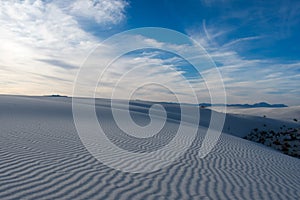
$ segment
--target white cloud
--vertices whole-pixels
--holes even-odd
[[[123,1],[99,1],[95,4],[91,1],[55,1],[28,0],[24,1],[0,1],[0,30],[1,34],[0,41],[1,44],[0,49],[1,53],[0,58],[0,77],[1,83],[0,88],[2,93],[17,94],[39,95],[55,93],[72,95],[73,83],[78,68],[91,51],[97,46],[101,39],[94,36],[82,29],[79,23],[79,18],[91,19],[97,21],[98,24],[111,26],[118,23],[124,19],[124,9],[127,4]],[[160,80],[174,90],[188,101],[190,94],[186,87],[185,80],[182,76],[183,71],[177,69],[176,63],[179,64],[183,61],[177,57],[172,57],[167,59],[159,58],[159,52],[154,51],[150,53],[146,53],[135,58],[122,58],[113,67],[109,68],[101,93],[104,97],[108,95],[120,76],[129,71],[135,66],[141,68],[133,71],[127,79],[124,79],[120,88],[121,94],[120,98],[136,87],[136,83],[151,82],[155,82]],[[106,52],[102,52],[101,56],[97,61],[99,62],[112,55],[115,47],[120,48],[124,46],[140,44],[142,46],[154,46],[158,48],[167,47],[171,49],[189,52],[189,47],[185,45],[168,44],[149,38],[137,35],[129,40],[125,37],[123,41],[118,41],[116,46],[108,48]],[[145,98],[151,98],[153,100],[169,100],[173,98],[167,90],[153,86],[148,86],[149,93],[144,95]],[[205,90],[205,85],[201,82],[193,80],[192,84],[203,94]],[[80,6],[81,10],[77,10]]]
[[[136,91],[134,98],[161,101],[175,101],[174,96],[171,92],[175,93],[177,97],[186,102],[192,102],[191,94],[192,95],[189,84],[196,90],[196,96],[198,96],[201,101],[209,101],[209,94],[203,81],[195,79],[190,80],[189,77],[185,76],[185,70],[189,70],[182,67],[182,64],[188,65],[186,61],[179,57],[162,51],[155,49],[153,51],[148,49],[140,52],[123,56],[110,65],[102,76],[100,85],[97,89],[98,98],[99,97],[111,98],[112,91],[115,89],[118,95],[113,98],[126,98],[134,91]],[[93,90],[92,84],[98,77],[104,68],[102,64],[98,65],[98,63],[107,63],[106,59],[111,60],[115,58],[116,52],[117,50],[131,45],[131,48],[148,46],[149,44],[153,47],[165,49],[175,52],[176,50],[190,52],[194,48],[191,46],[170,44],[155,40],[151,38],[145,37],[138,35],[127,37],[124,35],[121,41],[118,40],[116,47],[118,49],[101,47],[102,48],[97,49],[97,53],[89,59],[89,63],[96,63],[95,68],[90,68],[86,73],[82,75],[85,84],[80,84],[81,87],[79,96],[88,96]],[[201,94],[197,92],[201,90]],[[108,47],[114,46],[113,44]]]
[[[263,38],[262,36],[251,36],[253,37],[248,37],[236,39],[232,41],[227,43],[224,45],[223,46],[224,48],[227,47],[238,44],[239,43],[245,41],[257,40]]]
[[[76,17],[70,11],[68,7],[73,5],[73,1],[55,1],[27,0],[23,1],[19,0],[11,1],[0,1],[0,30],[1,34],[0,41],[0,67],[2,71],[0,77],[2,83],[0,87],[1,93],[20,94],[34,94],[55,93],[70,94],[72,90],[72,83],[76,74],[76,70],[92,49],[100,42],[101,38],[97,38],[91,34],[82,29]],[[124,16],[119,16],[118,12],[124,9],[121,5],[122,1],[101,1],[100,7],[96,5],[93,11],[97,18],[97,22],[109,25],[118,23]],[[101,6],[104,6],[102,11]]]
[[[90,1],[84,0],[74,0],[69,7],[69,12],[74,15],[76,16],[85,18],[90,19],[94,19],[98,24],[102,25],[113,24],[117,24],[121,22],[125,19],[125,13],[124,15],[125,8],[128,4],[128,3],[122,0],[88,0]]]
[[[102,39],[98,38],[83,30],[78,20],[91,20],[96,22],[100,25],[109,27],[119,23],[125,19],[124,10],[128,4],[124,1],[117,0],[111,1],[107,0],[99,1],[60,1],[56,0],[52,1],[31,0],[19,1],[0,1],[0,52],[0,87],[1,93],[38,95],[56,93],[71,95],[75,76],[78,68],[89,54]],[[220,45],[216,42],[227,34],[229,30],[218,30],[208,26],[203,21],[203,31],[190,31],[193,38],[203,45],[215,61],[221,65],[220,70],[223,76],[230,103],[242,102],[249,103],[265,100],[271,102],[296,104],[300,93],[296,86],[300,84],[300,77],[292,73],[300,68],[300,62],[286,64],[271,60],[249,59],[242,57],[234,47],[241,45],[246,41],[261,38],[257,36],[239,39]],[[165,84],[175,89],[188,102],[190,94],[186,87],[185,80],[181,75],[185,72],[176,68],[183,61],[175,57],[164,59],[159,57],[159,52],[146,53],[135,58],[122,58],[110,68],[105,78],[104,85],[100,94],[104,96],[110,94],[112,87],[117,81],[119,77],[130,70],[135,66],[141,68],[134,71],[128,78],[123,80],[120,90],[124,96],[130,91],[135,88],[137,83],[141,83],[145,81],[152,82],[163,80]],[[149,44],[158,48],[167,47],[186,52],[192,51],[190,47],[185,45],[167,44],[153,39],[137,36],[131,40],[125,40],[117,44],[119,49],[124,45],[134,45],[138,42],[142,46]],[[147,88],[148,93],[143,92],[144,97],[154,100],[164,100],[173,99],[167,91],[161,88],[152,86]],[[210,101],[205,84],[202,80],[189,80],[196,90],[201,102],[206,102]],[[277,102],[282,100],[282,96],[288,94],[291,98],[285,98],[285,102]],[[108,58],[111,52],[107,51],[100,55]]]
[[[240,55],[239,50],[247,47],[245,41],[262,39],[264,37],[256,36],[245,38],[241,38],[220,44],[216,41],[226,41],[226,36],[230,33],[229,31],[209,26],[208,28],[204,20],[202,29],[197,29],[188,30],[190,36],[204,46],[204,47],[215,62],[219,65],[219,69],[223,77],[229,103],[234,103],[238,102],[247,103],[253,103],[261,101],[267,101],[271,103],[284,103],[292,105],[299,105],[298,99],[300,98],[298,88],[296,85],[300,85],[300,78],[297,72],[300,70],[300,61],[291,63],[284,61],[268,59],[250,59]]]
[[[73,83],[78,68],[91,51],[98,45],[101,39],[95,37],[82,29],[77,19],[78,16],[90,18],[84,14],[90,13],[98,23],[116,23],[124,17],[117,14],[115,19],[113,19],[117,10],[113,11],[112,1],[101,1],[105,8],[98,13],[100,4],[92,7],[90,0],[87,5],[79,5],[87,2],[77,1],[73,4],[60,3],[56,1],[47,3],[42,1],[27,1],[1,2],[0,25],[0,29],[2,36],[0,39],[1,45],[0,49],[2,53],[0,57],[1,75],[0,73],[1,87],[1,92],[13,94],[30,94],[38,95],[56,93],[72,95]],[[183,61],[177,57],[172,57],[165,59],[159,58],[160,52],[155,51],[134,57],[126,57],[119,59],[117,63],[110,67],[104,79],[103,86],[100,92],[101,97],[108,97],[114,86],[122,75],[132,70],[118,87],[119,91],[119,99],[125,96],[131,91],[136,89],[137,84],[141,84],[145,82],[152,83],[162,79],[163,85],[167,85],[180,95],[188,102],[190,94],[186,87],[185,80],[182,76],[183,72],[177,69],[175,64]],[[138,35],[129,38],[124,37],[123,41],[117,41],[116,46],[112,46],[105,50],[97,60],[98,63],[114,55],[115,48],[121,48],[128,45],[153,46],[160,48],[168,46],[171,49],[188,51],[188,47],[183,45],[168,44],[149,38]],[[174,97],[164,88],[158,87],[152,84],[146,86],[148,93],[143,92],[143,98],[148,98],[154,100],[174,100]],[[88,6],[74,16],[76,6],[81,7]],[[120,13],[124,7],[120,5]],[[74,10],[66,9],[70,7],[74,8]],[[87,76],[87,82],[91,77]],[[200,84],[194,81],[194,85]],[[142,90],[138,90],[140,95]],[[91,13],[88,12],[92,9]]]

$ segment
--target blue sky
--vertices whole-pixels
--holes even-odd
[[[100,0],[86,1],[82,0],[68,1],[51,0],[43,1],[38,0],[8,1],[0,0],[0,7],[0,52],[0,93],[12,94],[40,95],[58,93],[72,96],[72,86],[79,68],[87,56],[99,43],[112,35],[129,29],[152,26],[172,29],[188,35],[202,45],[216,63],[223,77],[229,103],[252,103],[260,101],[266,101],[272,103],[284,103],[290,105],[300,105],[300,56],[300,1],[250,1],[216,0]],[[192,67],[173,56],[176,63],[169,63],[172,56],[162,52],[158,55],[156,50],[151,52],[137,52],[134,56],[139,59],[135,64],[128,60],[131,55],[119,60],[114,70],[122,74],[127,69],[141,61],[150,63],[149,66],[166,77],[171,76],[168,81],[173,83],[175,87],[179,79],[153,65],[174,68],[184,73],[187,79],[194,77]],[[111,72],[111,77],[107,77],[108,80],[118,80]],[[202,87],[200,81],[193,87]],[[153,80],[159,77],[153,73]],[[200,101],[210,101],[207,97]],[[151,88],[153,93],[159,89]],[[167,96],[161,100],[168,100]]]

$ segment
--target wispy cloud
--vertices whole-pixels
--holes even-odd
[[[67,63],[64,61],[52,59],[37,59],[37,61],[40,61],[44,63],[47,63],[54,66],[60,67],[64,69],[70,70],[71,69],[77,69],[79,66],[74,65]]]
[[[121,22],[125,19],[125,8],[128,4],[128,3],[122,0],[95,0],[91,1],[81,0],[70,1],[71,5],[68,7],[69,13],[70,13],[75,16],[78,17],[86,19],[91,19],[95,20],[98,24],[103,25],[117,24]]]
[[[100,42],[102,38],[97,38],[83,29],[78,20],[95,20],[98,24],[110,26],[116,24],[124,19],[124,8],[128,3],[121,1],[68,1],[68,3],[60,1],[45,1],[31,1],[1,2],[0,29],[3,35],[0,39],[1,45],[0,50],[5,53],[0,55],[1,66],[7,66],[0,75],[2,82],[1,91],[5,93],[18,94],[29,94],[40,95],[46,93],[56,93],[72,95],[73,84],[78,68],[89,54]],[[118,99],[126,96],[139,87],[137,98],[170,101],[175,99],[170,90],[177,92],[185,102],[189,102],[190,93],[186,86],[185,68],[181,66],[187,63],[182,59],[173,55],[166,56],[161,51],[143,51],[134,55],[121,58],[108,69],[101,82],[98,93],[102,97],[109,97],[113,89],[119,90]],[[158,48],[167,47],[174,50],[189,51],[189,47],[184,45],[169,44],[147,37],[137,35],[118,42],[116,46],[119,50],[130,45],[151,46]],[[97,59],[99,63],[115,54],[112,46],[104,51]],[[202,90],[202,96],[210,97],[208,93],[204,96],[205,84],[194,80],[190,83]],[[119,80],[125,73],[127,76],[116,86]],[[155,83],[159,80],[163,83],[160,87]],[[147,88],[148,93],[142,92],[143,88]],[[91,77],[86,76],[87,85]],[[84,9],[76,11],[79,7]],[[96,73],[102,69],[96,69]]]
[[[300,85],[300,79],[299,75],[300,67],[300,60],[292,62],[282,59],[266,58],[259,56],[256,58],[249,58],[242,56],[243,50],[249,48],[250,43],[245,43],[245,41],[256,40],[261,40],[265,38],[261,36],[255,36],[230,40],[228,29],[224,31],[218,27],[212,26],[208,27],[204,21],[202,28],[188,30],[188,33],[197,41],[202,44],[219,67],[219,69],[222,74],[226,88],[227,96],[229,102],[238,102],[251,103],[259,101],[267,101],[273,103],[286,103],[292,105],[297,105],[300,103],[296,100],[300,98],[296,85]],[[219,40],[223,41],[218,43]]]
[[[260,36],[251,36],[253,37],[249,37],[239,38],[234,40],[227,43],[222,46],[224,48],[229,47],[233,45],[235,45],[241,42],[255,40],[261,39],[264,37]]]
[[[128,4],[124,1],[119,0],[107,1],[59,1],[55,0],[51,1],[31,0],[16,0],[12,1],[0,1],[0,30],[1,34],[0,41],[0,62],[2,66],[6,66],[10,69],[0,75],[4,83],[0,87],[2,93],[42,94],[46,91],[65,94],[70,94],[72,90],[72,81],[74,80],[76,73],[75,69],[78,68],[89,53],[101,40],[101,38],[97,38],[82,28],[78,20],[86,18],[89,20],[89,13],[95,17],[93,20],[100,24],[109,28],[124,19],[124,7]],[[79,5],[83,6],[81,11],[76,11]],[[13,80],[13,85],[7,80]],[[65,70],[72,70],[67,72]]]
[[[130,3],[123,0],[97,0],[87,1],[83,0],[67,1],[54,0],[50,1],[32,0],[15,0],[13,1],[0,1],[0,48],[1,80],[0,89],[2,93],[19,94],[31,94],[40,95],[46,93],[57,93],[71,95],[73,84],[78,68],[89,54],[103,38],[97,37],[85,29],[84,24],[95,23],[103,29],[110,29],[126,20],[126,9]],[[241,22],[247,22],[238,26],[241,27],[248,23],[255,23],[260,29],[267,29],[263,34],[255,29],[251,33],[236,34],[239,29],[221,22],[221,20],[228,20],[228,15],[221,16],[216,20],[202,20],[202,27],[190,29],[186,32],[204,46],[221,71],[230,103],[240,102],[251,103],[264,100],[273,103],[299,104],[300,94],[299,88],[300,82],[300,61],[291,61],[278,58],[266,58],[262,55],[250,58],[245,51],[253,49],[253,44],[261,43],[263,46],[274,28],[284,27],[276,38],[288,38],[289,32],[299,21],[300,6],[284,4],[275,16],[274,11],[260,6],[254,6],[244,12],[238,11],[232,12],[230,18]],[[111,66],[103,78],[99,94],[107,98],[124,73],[128,75],[118,87],[120,97],[125,96],[140,84],[146,82],[151,83],[161,79],[165,85],[176,90],[177,94],[188,101],[190,93],[186,86],[186,80],[195,88],[201,102],[209,101],[209,95],[204,81],[190,73],[188,64],[180,58],[173,55],[166,56],[161,51],[142,51],[132,56],[128,55],[120,59]],[[188,46],[175,44],[169,44],[147,37],[137,35],[135,38],[118,43],[117,48],[138,44],[145,45],[149,44],[157,48],[166,47],[188,53],[192,49]],[[146,98],[154,100],[170,100],[174,98],[168,89],[160,87],[154,84],[146,86],[148,93],[141,89],[139,94]],[[217,0],[205,1],[201,2],[207,6],[217,5],[221,3],[225,5],[229,1]],[[103,58],[99,58],[98,62],[114,54],[108,51],[102,53]],[[270,19],[284,24],[270,24]],[[211,76],[209,81],[213,83],[215,77]],[[197,60],[201,55],[194,55]],[[233,6],[227,9],[235,9]]]

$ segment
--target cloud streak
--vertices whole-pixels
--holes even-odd
[[[101,25],[104,25],[117,24],[121,22],[125,19],[125,14],[124,14],[126,6],[128,5],[128,3],[122,0],[95,0],[91,1],[81,0],[74,0],[68,8],[69,12],[70,13],[74,16],[81,18],[88,19],[92,19],[97,23]]]
[[[35,60],[40,61],[44,63],[48,63],[48,64],[62,68],[68,70],[77,69],[78,67],[78,66],[70,64],[60,60],[50,59],[37,59]]]
[[[263,57],[250,59],[241,55],[241,49],[247,49],[250,43],[244,43],[244,41],[260,40],[265,37],[257,36],[242,38],[231,40],[227,37],[230,31],[221,29],[214,26],[208,27],[204,21],[201,29],[196,29],[188,30],[190,36],[203,45],[211,57],[216,62],[223,77],[226,88],[227,95],[229,103],[241,102],[242,103],[254,103],[260,101],[267,101],[273,103],[285,103],[291,105],[299,105],[299,102],[296,100],[300,98],[299,88],[295,85],[300,85],[300,78],[299,74],[300,68],[300,61],[296,61],[292,62],[280,59],[262,58]]]
[[[91,1],[56,1],[26,0],[24,1],[18,0],[12,1],[0,1],[0,30],[1,34],[0,41],[1,45],[0,64],[10,69],[0,75],[3,82],[0,87],[1,93],[15,94],[42,95],[45,91],[64,94],[71,94],[72,88],[72,82],[74,79],[78,68],[89,53],[101,40],[83,29],[78,20],[79,16],[82,19],[90,16],[85,16],[84,12],[90,11],[95,13],[103,6],[107,6],[99,12],[95,19],[98,23],[104,26],[110,27],[124,19],[123,13],[124,7],[128,3],[119,0],[113,1],[94,1],[94,5],[90,5]],[[69,8],[70,6],[75,9],[77,4],[88,2],[88,7],[76,16],[71,12],[76,11]],[[103,14],[107,18],[100,18]],[[13,86],[9,80],[13,80]]]

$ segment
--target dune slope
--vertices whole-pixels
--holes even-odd
[[[71,99],[67,98],[37,97],[0,96],[0,199],[300,199],[300,159],[293,158],[255,143],[227,134],[222,134],[217,145],[210,154],[203,159],[199,158],[197,154],[206,130],[205,126],[200,126],[198,134],[196,139],[186,153],[170,166],[154,172],[137,174],[126,173],[109,168],[93,157],[82,144],[76,131],[72,116]],[[107,102],[103,100],[97,100],[97,113],[105,117],[103,113],[107,112]],[[132,116],[142,123],[148,119],[144,112],[138,112]],[[178,122],[174,119],[167,122],[167,130],[173,130]],[[125,145],[129,148],[138,146],[136,140],[128,140]],[[117,130],[109,129],[109,133],[113,137]],[[111,123],[112,119],[106,119],[106,123]],[[142,146],[146,148],[148,143],[144,142]],[[168,135],[162,138],[168,140]],[[144,106],[139,105],[137,109]]]

